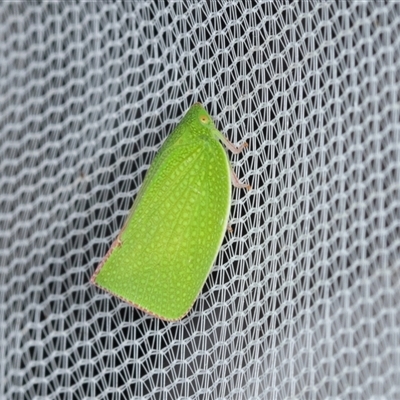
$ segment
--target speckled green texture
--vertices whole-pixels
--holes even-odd
[[[226,152],[218,140],[215,127],[207,111],[198,103],[190,108],[185,116],[163,145],[152,164],[136,199],[126,223],[107,256],[94,275],[92,281],[98,286],[145,311],[164,320],[178,320],[187,314],[201,290],[214,262],[226,231],[231,199],[230,167]]]

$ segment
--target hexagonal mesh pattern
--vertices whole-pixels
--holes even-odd
[[[0,7],[0,391],[3,399],[253,399],[400,398],[400,5],[395,2],[248,2],[238,1],[82,3],[76,4],[3,2]],[[89,285],[89,278],[120,229],[157,149],[191,104],[200,100],[214,117],[217,125],[232,142],[248,141],[249,150],[231,158],[236,173],[254,187],[251,193],[234,189],[231,216],[233,232],[227,234],[212,272],[191,313],[179,323],[167,323],[151,318]]]

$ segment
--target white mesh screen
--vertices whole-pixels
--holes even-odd
[[[83,3],[77,4],[1,2],[0,15],[0,397],[6,399],[255,399],[400,398],[400,4],[396,2],[247,2],[241,1]],[[227,234],[215,266],[192,312],[179,323],[167,323],[154,319],[89,285],[89,278],[120,229],[156,150],[193,102],[202,101],[226,136],[234,142],[248,141],[249,149],[231,160],[239,177],[253,186],[252,192],[234,189],[231,214],[232,234]]]

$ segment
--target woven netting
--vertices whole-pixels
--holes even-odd
[[[395,2],[229,1],[158,2],[137,0],[130,2],[1,2],[0,9],[0,398],[9,400],[36,399],[328,399],[400,399],[400,3]],[[181,322],[169,323],[150,317],[89,284],[89,279],[121,227],[157,150],[190,106],[199,100],[214,118],[218,128],[234,143],[249,142],[248,150],[230,157],[238,177],[254,187],[250,192],[234,188],[230,220],[233,232],[227,233],[217,259],[204,288],[192,311]]]

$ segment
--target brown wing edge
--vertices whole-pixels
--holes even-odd
[[[193,302],[186,312],[177,318],[166,318],[155,313],[123,297],[100,285],[96,282],[96,278],[99,273],[109,257],[110,257],[114,249],[122,245],[121,236],[123,229],[119,234],[112,244],[110,248],[98,266],[90,279],[90,283],[95,286],[103,290],[109,294],[113,296],[118,298],[131,306],[136,308],[151,316],[167,322],[175,322],[179,321],[185,317],[189,313],[193,306],[200,292],[198,294]]]

